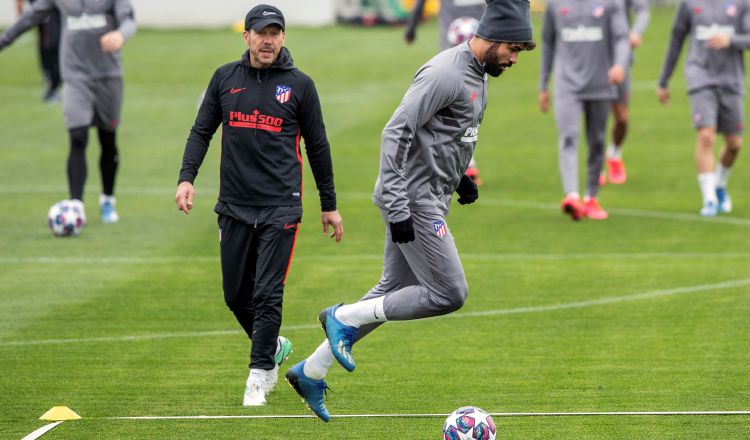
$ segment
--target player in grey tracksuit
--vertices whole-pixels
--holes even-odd
[[[671,39],[659,81],[658,99],[665,105],[669,100],[668,82],[676,66],[684,41],[689,38],[689,50],[684,70],[692,109],[693,123],[697,133],[695,160],[703,203],[700,214],[712,218],[719,212],[731,212],[732,204],[727,191],[728,179],[742,144],[742,135],[744,128],[744,106],[745,82],[744,51],[750,48],[750,0],[730,0],[718,3],[711,0],[683,0],[678,7],[673,26]],[[720,155],[720,160],[714,169],[714,147],[717,131],[724,134],[726,145]]]
[[[542,61],[539,88],[539,103],[542,111],[547,113],[549,105],[548,80],[554,68],[554,83],[555,117],[559,133],[559,165],[565,197],[560,207],[576,221],[583,216],[598,220],[607,218],[607,213],[600,207],[596,198],[599,190],[599,175],[603,165],[606,124],[611,102],[615,99],[615,85],[623,81],[630,57],[627,22],[622,2],[618,0],[550,0],[547,4],[542,32]],[[578,177],[578,150],[580,117],[583,112],[585,117],[588,143],[588,168],[585,200],[580,200]]]
[[[114,191],[116,174],[119,160],[116,142],[116,130],[119,124],[123,94],[122,65],[119,49],[136,31],[133,10],[129,0],[36,0],[22,16],[0,36],[0,50],[9,45],[25,31],[45,20],[56,8],[60,13],[62,25],[60,49],[61,74],[63,79],[62,102],[65,121],[70,136],[70,152],[67,165],[70,198],[82,203],[87,170],[85,151],[88,141],[88,129],[93,123],[97,126],[101,146],[100,167],[103,187],[100,202],[102,220],[106,223],[113,223],[119,220],[115,207]]]
[[[440,50],[445,50],[457,44],[456,42],[449,41],[448,36],[451,25],[455,20],[462,18],[472,18],[478,21],[482,16],[486,8],[486,0],[441,0],[440,5],[440,9],[438,18],[440,27]],[[410,44],[416,39],[416,30],[417,26],[422,19],[423,11],[426,0],[417,0],[406,25],[405,36],[406,42]],[[473,156],[465,173],[476,183],[481,184],[478,167]]]
[[[613,122],[611,133],[611,142],[606,151],[606,167],[609,173],[609,182],[615,184],[624,184],[627,178],[624,162],[622,158],[622,147],[626,137],[629,123],[629,106],[632,65],[635,57],[631,54],[630,62],[626,70],[626,76],[624,81],[616,86],[617,95],[612,104]],[[641,45],[643,35],[650,19],[648,0],[625,0],[625,9],[630,27],[631,26],[629,39],[631,48],[633,51]],[[602,184],[606,181],[606,173],[602,172],[600,180]]]
[[[373,196],[374,203],[379,207],[386,227],[383,271],[379,282],[357,303],[329,307],[318,316],[328,337],[310,357],[291,368],[285,376],[317,416],[326,421],[330,418],[323,402],[324,378],[334,358],[348,371],[353,371],[352,344],[386,321],[418,319],[446,314],[461,308],[468,295],[468,286],[453,238],[445,218],[454,192],[459,195],[459,204],[472,203],[478,197],[477,186],[464,174],[477,141],[487,101],[487,74],[496,76],[517,61],[518,51],[533,49],[528,0],[498,0],[489,2],[476,36],[468,42],[439,53],[418,70],[402,101],[383,130],[381,142],[380,169]]]

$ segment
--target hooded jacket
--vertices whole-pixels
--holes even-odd
[[[295,67],[289,51],[283,47],[277,59],[271,67],[263,69],[252,68],[249,61],[249,51],[245,52],[241,60],[218,68],[211,79],[186,144],[178,183],[185,181],[193,183],[208,149],[210,141],[219,125],[222,129],[219,201],[235,205],[266,207],[301,205],[303,161],[300,149],[300,138],[304,139],[306,152],[317,186],[323,211],[337,210],[329,143],[327,139],[318,95],[313,80]]]

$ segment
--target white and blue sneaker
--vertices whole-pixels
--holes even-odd
[[[330,415],[324,404],[324,398],[328,388],[326,382],[322,379],[318,380],[307,377],[304,373],[304,366],[306,361],[303,360],[288,370],[285,375],[287,381],[302,398],[307,407],[319,418],[325,422],[330,421]]]
[[[718,212],[723,213],[731,213],[732,209],[732,201],[725,187],[716,187],[716,193],[718,201]]]
[[[718,205],[716,201],[709,200],[704,202],[702,207],[700,211],[700,215],[704,217],[715,217],[718,212]]]
[[[335,317],[335,312],[342,304],[328,307],[319,314],[319,320],[325,332],[333,354],[336,359],[347,371],[352,372],[355,368],[355,363],[351,354],[353,344],[358,336],[358,327],[345,325]]]
[[[117,223],[119,220],[119,216],[115,209],[116,202],[114,196],[108,196],[101,194],[99,199],[100,203],[100,210],[101,218],[103,223]]]
[[[286,360],[292,351],[292,342],[283,336],[278,336],[276,351],[274,357],[274,361],[275,365],[273,369],[267,371],[263,384],[263,388],[266,395],[270,394],[273,390],[277,382],[279,366]]]

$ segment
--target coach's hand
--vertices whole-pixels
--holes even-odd
[[[344,230],[343,229],[343,221],[341,216],[337,210],[333,210],[335,211],[322,212],[321,216],[321,220],[323,225],[323,234],[324,236],[328,235],[329,229],[329,225],[333,227],[333,231],[330,237],[335,238],[336,242],[340,242],[342,238]]]
[[[391,222],[389,223],[392,241],[392,242],[397,243],[407,243],[415,240],[415,235],[412,218],[408,217],[407,219],[399,222],[393,223]]]
[[[193,204],[193,199],[195,192],[193,185],[190,182],[184,181],[178,185],[175,200],[178,210],[182,210],[185,214],[189,214],[189,212],[192,208]]]
[[[475,182],[467,175],[463,175],[460,181],[458,186],[455,191],[459,195],[458,202],[463,205],[468,204],[474,203],[478,198],[478,188]]]

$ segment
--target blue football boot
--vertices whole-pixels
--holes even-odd
[[[319,320],[325,332],[330,345],[331,351],[336,359],[347,371],[352,372],[355,368],[355,363],[352,356],[352,346],[356,339],[358,334],[358,328],[344,324],[335,317],[335,312],[342,304],[328,307],[319,314]]]
[[[324,399],[327,387],[325,380],[317,380],[307,377],[304,373],[304,366],[306,361],[303,360],[289,369],[285,375],[287,381],[302,398],[307,407],[318,417],[326,423],[330,420],[330,415],[324,404]]]
[[[725,187],[716,187],[716,193],[718,201],[718,212],[723,213],[731,213],[732,209],[732,201]]]

